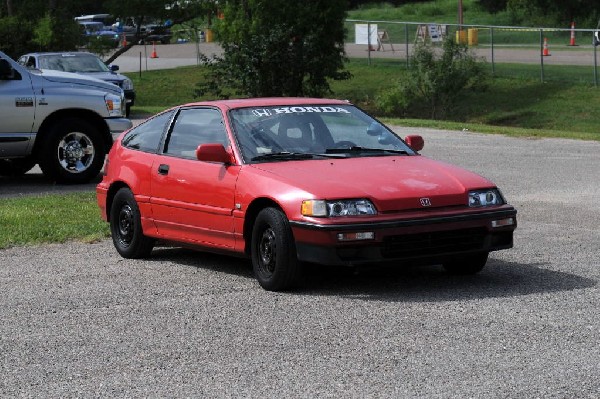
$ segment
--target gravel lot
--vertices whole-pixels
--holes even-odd
[[[514,249],[493,254],[486,270],[474,277],[449,277],[438,267],[377,269],[354,274],[347,270],[312,268],[304,289],[285,294],[264,292],[253,279],[249,261],[173,248],[158,248],[149,260],[137,261],[120,259],[109,241],[0,250],[0,397],[386,397],[600,398],[600,319],[598,315],[600,266],[599,197],[600,143],[549,139],[517,139],[471,133],[398,128],[403,134],[418,132],[426,138],[425,155],[465,166],[494,180],[520,214]],[[9,182],[0,179],[0,190]]]

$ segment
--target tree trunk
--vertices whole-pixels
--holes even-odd
[[[7,12],[7,16],[9,16],[9,17],[13,16],[13,13],[12,0],[6,0]]]

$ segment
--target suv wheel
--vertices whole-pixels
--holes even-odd
[[[103,165],[106,153],[105,145],[99,132],[94,126],[83,120],[75,118],[69,118],[56,124],[48,133],[39,149],[39,164],[44,174],[49,178],[61,183],[74,184],[87,182],[98,175]]]

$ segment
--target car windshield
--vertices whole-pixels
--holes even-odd
[[[235,109],[229,112],[237,140],[245,162],[261,162],[310,159],[318,157],[354,157],[396,155],[400,154],[411,155],[416,153],[390,130],[354,106],[348,105],[306,105],[273,106]]]
[[[40,56],[38,59],[38,69],[48,69],[69,72],[83,73],[106,72],[110,72],[110,70],[106,64],[96,56],[83,54],[81,55],[57,54],[55,55],[50,55]]]

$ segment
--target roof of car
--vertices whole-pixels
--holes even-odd
[[[80,55],[89,56],[95,56],[94,54],[87,52],[77,52],[79,51],[70,52],[66,51],[68,52],[39,52],[24,54],[27,56],[40,56],[50,55],[71,56],[82,56]]]
[[[348,101],[336,99],[310,98],[297,97],[269,97],[265,98],[258,98],[236,99],[205,101],[185,104],[184,106],[207,105],[212,105],[223,106],[230,109],[251,107],[256,106],[276,106],[307,105],[346,105],[350,104]]]

